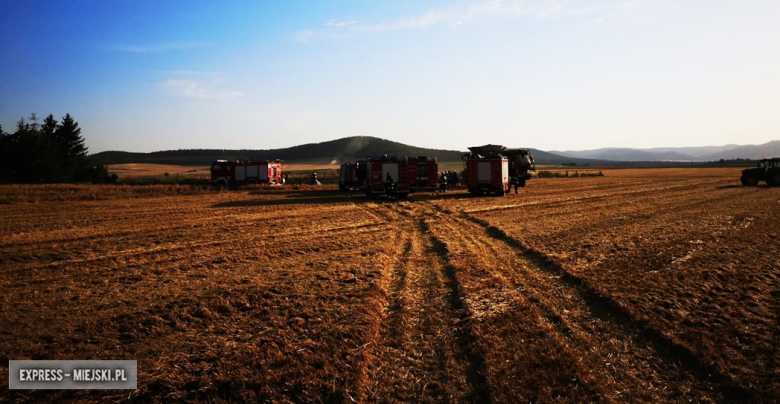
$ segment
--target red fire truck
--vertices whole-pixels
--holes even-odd
[[[466,183],[469,191],[472,195],[488,193],[492,192],[503,197],[510,190],[509,163],[508,158],[500,153],[506,148],[498,145],[485,145],[487,146],[473,147],[469,148],[470,152],[462,154],[465,166]]]
[[[274,184],[281,184],[282,175],[281,160],[267,161],[227,160],[218,160],[211,164],[211,182],[214,186],[221,187],[237,187],[247,185],[253,185],[265,183]]]
[[[414,159],[409,159],[407,167],[407,177],[409,180],[409,186],[410,192],[427,191],[434,191],[437,189],[438,169],[438,163],[436,157],[431,157],[421,156]]]
[[[363,190],[365,189],[366,175],[366,161],[357,161],[354,163],[344,163],[340,166],[339,173],[339,190],[344,191],[348,191],[354,189]]]
[[[393,197],[406,198],[410,191],[410,184],[408,180],[409,160],[405,157],[400,157],[383,155],[378,157],[370,157],[366,162],[366,183],[365,188],[367,196],[373,199],[381,195],[387,195]],[[387,187],[386,184],[388,173],[392,180],[392,187]]]

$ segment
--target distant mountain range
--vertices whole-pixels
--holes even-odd
[[[563,156],[590,159],[608,160],[621,162],[658,161],[697,162],[742,159],[748,159],[753,160],[768,157],[780,156],[780,139],[760,145],[733,145],[697,147],[635,149],[627,148],[607,148],[579,151],[553,151],[553,153]]]
[[[217,159],[234,160],[271,160],[280,159],[289,162],[304,161],[320,164],[338,164],[377,155],[398,155],[411,157],[422,156],[434,156],[443,162],[461,161],[461,151],[421,148],[383,139],[366,136],[354,136],[318,143],[314,143],[279,149],[259,150],[230,150],[208,149],[159,151],[147,153],[112,151],[100,152],[90,156],[95,164],[105,165],[135,163],[168,164],[198,166],[207,165]],[[631,162],[652,162],[656,165],[662,165],[666,162],[697,162],[742,159],[754,159],[780,155],[780,141],[773,141],[762,145],[742,146],[737,145],[702,147],[639,149],[611,148],[581,151],[548,152],[536,149],[530,149],[537,164],[546,165],[608,165],[612,164],[627,165]]]

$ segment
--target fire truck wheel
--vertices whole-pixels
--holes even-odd
[[[222,181],[217,181],[215,185],[215,187],[219,190],[223,190],[227,188],[227,186],[226,182]]]
[[[250,180],[246,182],[247,186],[253,186],[257,185],[257,182],[254,180]]]

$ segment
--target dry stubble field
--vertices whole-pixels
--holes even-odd
[[[516,196],[475,198],[458,189],[445,195],[419,194],[395,203],[322,188],[261,188],[221,193],[182,187],[0,186],[0,378],[6,387],[8,359],[138,359],[139,389],[134,391],[0,391],[1,402],[168,402],[624,402],[774,402],[780,395],[780,244],[780,188],[739,186],[739,169],[630,169],[604,171],[606,177],[534,180]]]

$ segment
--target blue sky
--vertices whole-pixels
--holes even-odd
[[[206,148],[265,149],[320,142],[353,135],[375,136],[417,146],[458,150],[485,143],[550,150],[579,150],[606,147],[671,147],[763,143],[780,138],[780,2],[756,0],[568,0],[230,1],[73,0],[69,1],[11,1],[0,4],[0,123],[8,133],[20,117],[71,114],[79,123],[91,153],[108,150],[145,151]]]

